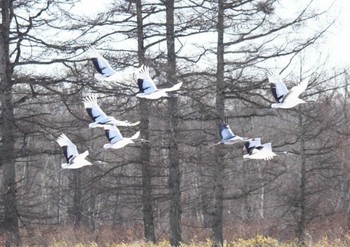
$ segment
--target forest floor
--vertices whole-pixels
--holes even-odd
[[[225,242],[223,247],[297,247],[301,246],[306,247],[345,247],[350,246],[350,237],[348,241],[340,240],[341,239],[330,241],[326,238],[316,243],[312,243],[304,245],[301,245],[296,242],[281,242],[275,239],[258,235],[254,238],[248,239],[239,239],[229,242]],[[169,242],[165,240],[160,242],[156,244],[141,242],[127,243],[115,243],[103,242],[103,241],[99,243],[95,242],[79,243],[71,243],[64,241],[59,241],[54,240],[51,244],[45,246],[54,247],[97,247],[101,246],[110,247],[169,247],[171,246]],[[209,241],[204,242],[184,244],[181,244],[181,247],[211,247],[212,245],[211,241],[207,240]],[[23,245],[26,246],[44,246],[39,243],[38,245]]]
[[[296,241],[295,232],[291,227],[271,227],[272,221],[244,224],[226,224],[224,230],[224,247],[331,247],[350,247],[350,230],[343,217],[334,217],[334,219],[328,218],[328,220],[318,221],[308,227],[305,238],[305,244],[301,245]],[[21,229],[21,246],[70,247],[97,247],[101,246],[108,247],[169,247],[167,226],[159,227],[163,231],[157,231],[156,236],[158,241],[156,244],[148,243],[143,240],[143,224],[134,224],[127,226],[118,225],[116,226],[105,226],[104,228],[94,229],[75,228],[71,226],[38,226],[37,228],[27,227]],[[210,241],[211,231],[207,228],[196,228],[183,226],[182,233],[183,242],[180,247],[212,247],[212,242]],[[0,247],[3,244],[0,237]]]
[[[337,239],[330,240],[326,237],[319,241],[314,243],[310,241],[303,245],[297,243],[297,241],[288,241],[284,242],[270,237],[266,237],[261,235],[258,235],[252,238],[246,239],[238,238],[234,240],[230,241],[225,241],[223,247],[350,247],[350,235],[347,235],[341,238]],[[22,243],[26,247],[33,246],[64,247],[98,247],[102,246],[107,247],[169,247],[171,246],[168,240],[163,240],[155,244],[151,243],[147,243],[143,241],[137,241],[128,243],[126,242],[122,242],[118,243],[112,242],[107,239],[98,239],[95,241],[82,241],[70,239],[63,240],[57,239],[51,239],[45,238],[45,241],[43,240],[36,243],[31,241],[31,243]],[[209,240],[202,242],[195,242],[183,243],[179,246],[184,247],[212,247],[212,242]]]

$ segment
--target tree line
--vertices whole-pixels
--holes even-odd
[[[105,227],[113,229],[142,227],[142,237],[147,241],[156,242],[165,235],[173,246],[190,239],[186,232],[208,232],[214,246],[221,246],[224,240],[232,235],[232,229],[257,226],[262,233],[305,242],[310,234],[316,232],[314,223],[340,215],[349,220],[349,196],[347,154],[346,149],[348,130],[347,98],[348,94],[347,72],[343,70],[330,70],[326,64],[308,64],[308,56],[327,33],[332,22],[313,32],[308,27],[329,13],[315,6],[314,1],[300,2],[300,9],[293,15],[283,15],[284,2],[275,0],[206,1],[123,1],[115,0],[103,11],[90,16],[74,9],[85,1],[25,1],[1,0],[0,51],[1,111],[1,211],[2,232],[11,243],[20,244],[20,228],[29,232],[41,227],[70,226],[97,231]],[[90,93],[97,94],[102,109],[117,118],[140,121],[141,138],[151,141],[115,151],[101,149],[105,140],[102,132],[88,128],[88,117],[83,107],[82,97]],[[242,145],[208,147],[219,139],[216,123],[223,117],[227,117],[233,131],[241,136],[260,137],[266,142],[272,142],[274,150],[287,150],[290,154],[276,157],[271,161],[244,161]],[[266,75],[266,70],[276,70],[284,76],[288,87],[309,78],[309,86],[303,97],[317,99],[317,103],[304,105],[290,110],[274,110],[269,106],[273,100]],[[160,87],[182,81],[183,85],[178,98],[150,101],[134,97],[138,85],[130,72],[143,64],[149,66]],[[73,138],[79,150],[89,150],[93,166],[73,171],[58,171],[64,156],[55,140],[62,132]],[[90,45],[95,46],[121,75],[121,79],[113,83],[97,81],[93,78],[94,69],[85,52]],[[122,133],[131,133],[134,129],[121,129]]]

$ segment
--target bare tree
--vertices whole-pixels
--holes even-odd
[[[95,231],[110,226],[113,231],[133,228],[136,236],[154,243],[168,228],[171,245],[176,246],[192,237],[191,232],[201,230],[202,238],[211,237],[214,246],[223,245],[226,226],[247,225],[266,220],[265,233],[280,223],[292,223],[296,231],[288,236],[303,238],[310,222],[322,213],[331,212],[331,196],[316,207],[322,197],[337,189],[337,183],[343,183],[343,193],[349,193],[345,187],[348,177],[339,182],[335,157],[330,156],[338,147],[334,134],[339,112],[331,110],[327,105],[304,106],[298,111],[272,111],[269,106],[272,100],[264,73],[271,63],[281,58],[280,66],[285,71],[290,69],[298,54],[316,42],[324,30],[298,38],[296,30],[302,30],[305,24],[322,13],[312,12],[309,4],[295,16],[285,19],[275,13],[278,1],[161,1],[113,1],[110,9],[91,18],[72,14],[63,2],[47,2],[48,5],[35,5],[38,9],[27,21],[23,16],[12,22],[13,27],[12,52],[9,52],[5,41],[0,43],[1,111],[1,160],[4,179],[2,203],[9,202],[13,205],[4,219],[18,224],[18,214],[26,228],[71,222],[79,228],[89,225]],[[183,81],[181,97],[149,102],[134,97],[137,87],[133,77],[112,83],[93,80],[93,65],[83,55],[89,44],[95,45],[118,72],[145,64],[151,66],[158,85]],[[98,93],[100,107],[113,116],[140,119],[141,137],[152,142],[128,147],[121,150],[106,151],[101,148],[106,141],[102,129],[87,129],[88,120],[81,98],[88,93]],[[242,159],[241,145],[225,147],[208,148],[208,143],[218,139],[216,121],[227,115],[234,132],[251,137],[261,137],[267,142],[273,141],[274,148],[292,150],[295,155],[279,156],[269,162],[246,161]],[[89,159],[95,164],[77,172],[71,171],[56,172],[60,167],[62,153],[54,139],[62,132],[72,136],[80,149],[90,151]],[[310,97],[331,92],[331,88],[316,87],[323,81],[318,78],[312,82]],[[65,39],[63,44],[43,35],[35,30],[58,32]],[[11,11],[6,12],[5,2],[11,7],[11,2],[2,0],[2,19],[11,18]],[[59,66],[59,73],[36,75],[35,71],[51,72],[46,68]],[[36,65],[34,73],[24,73],[19,66]],[[343,171],[347,171],[346,152],[343,148]],[[1,25],[1,39],[7,34],[4,20]],[[52,18],[51,12],[66,18],[67,22],[59,22],[60,18]],[[136,129],[121,128],[121,132],[127,136]],[[11,176],[4,175],[7,166]],[[32,25],[36,17],[41,21]],[[349,208],[345,197],[344,207]],[[326,120],[331,115],[334,122]],[[281,129],[280,121],[286,124]],[[17,155],[11,158],[11,151]]]
[[[0,165],[2,166],[2,189],[1,198],[4,205],[3,218],[3,224],[7,240],[10,244],[18,245],[20,241],[16,194],[16,173],[15,162],[16,158],[15,153],[15,138],[13,93],[12,95],[13,85],[12,77],[13,71],[13,66],[10,61],[10,29],[13,16],[13,1],[7,0],[3,0],[1,3],[1,16],[2,18],[0,28],[0,66],[1,110],[1,132],[2,140]]]
[[[179,246],[181,241],[181,179],[179,155],[179,150],[177,142],[178,134],[178,125],[177,121],[178,107],[178,101],[177,97],[172,97],[168,99],[167,122],[168,126],[169,150],[168,156],[169,162],[169,176],[168,180],[169,188],[170,210],[169,214],[170,232],[170,242],[171,246]],[[174,0],[168,0],[164,2],[166,6],[166,30],[167,52],[167,64],[166,75],[168,82],[175,83],[176,81],[176,55],[175,51],[174,12]]]
[[[151,153],[150,146],[146,143],[144,143],[141,148],[141,152],[142,180],[142,185],[143,195],[142,199],[143,207],[143,215],[144,231],[145,239],[154,243],[156,242],[154,219],[153,211],[154,211],[152,190],[151,171]],[[138,58],[140,66],[146,62],[145,54],[143,26],[142,4],[141,0],[137,0],[136,3],[137,29],[138,53]],[[150,105],[146,99],[139,99],[140,115],[141,124],[140,122],[141,137],[146,140],[150,140],[149,121],[149,109]]]
[[[224,191],[223,180],[224,170],[223,153],[220,146],[216,146],[215,162],[213,170],[214,174],[213,178],[214,180],[214,197],[212,231],[212,239],[213,243],[212,246],[222,246],[224,238],[223,237],[223,209]],[[224,1],[220,0],[218,1],[217,24],[217,33],[218,37],[217,42],[217,69],[216,74],[216,97],[215,101],[216,111],[217,120],[225,116],[225,111],[224,80],[225,67],[224,62]]]

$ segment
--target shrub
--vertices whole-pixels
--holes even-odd
[[[285,243],[282,243],[275,239],[270,237],[266,237],[261,235],[257,235],[256,237],[244,240],[244,239],[239,238],[229,243],[229,246],[236,247],[292,247],[293,245]]]

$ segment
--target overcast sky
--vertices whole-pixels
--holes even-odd
[[[350,66],[350,0],[337,0],[336,5],[334,9],[334,16],[339,15],[334,26],[327,35],[327,41],[325,45],[325,49],[329,51],[330,55],[330,59],[332,63],[336,66],[336,65],[343,66]],[[319,0],[317,1],[323,1]]]
[[[338,67],[343,67],[350,66],[350,0],[336,0],[331,10],[331,14],[327,18],[337,17],[336,22],[326,35],[327,37],[324,42],[324,44],[319,47],[322,51],[323,55],[328,54],[329,64]],[[79,10],[83,12],[87,15],[92,14],[97,11],[101,11],[111,4],[112,0],[102,0],[106,4],[96,5],[94,0],[82,0],[79,6]],[[315,0],[314,4],[315,3],[322,7],[328,7],[331,0],[323,1],[325,0]],[[294,3],[290,3],[286,2],[284,3],[292,4]],[[294,8],[289,8],[290,10]]]

